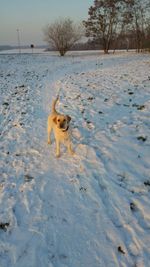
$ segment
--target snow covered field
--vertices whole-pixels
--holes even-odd
[[[1,143],[0,208],[0,267],[123,267],[150,267],[150,261],[150,101],[150,55],[139,55],[132,53],[119,53],[115,55],[85,55],[60,57],[46,54],[32,55],[0,55],[1,123],[0,133]],[[47,117],[50,111],[52,99],[60,92],[60,101],[57,108],[61,113],[69,114],[72,118],[71,123],[74,147],[76,155],[70,158],[63,146],[61,149],[61,158],[55,158],[55,142],[48,146],[46,129]]]

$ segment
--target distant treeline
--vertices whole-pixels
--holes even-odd
[[[137,42],[134,34],[133,33],[123,34],[123,33],[118,36],[117,37],[117,41],[115,38],[111,41],[109,49],[114,50],[126,50],[128,51],[130,49],[137,49]],[[103,50],[103,42],[100,38],[98,39],[89,40],[85,43],[79,43],[75,44],[72,48],[72,50],[99,50],[99,49]],[[142,39],[144,39],[143,42],[142,49],[147,50],[149,50],[150,48],[150,31],[149,29],[149,34]]]
[[[115,38],[111,43],[109,49],[112,50],[126,50],[135,49],[137,48],[135,36],[132,34],[127,36],[122,34],[121,35],[117,37],[117,43]],[[93,50],[103,50],[103,43],[101,39],[95,40],[96,39],[92,40],[89,39],[87,42],[81,43],[80,42],[73,45],[70,50],[75,51]],[[150,35],[149,33],[149,38],[145,39],[143,45],[143,49],[147,50],[146,49],[150,48]],[[45,50],[47,51],[56,51],[56,49],[50,47]]]
[[[14,48],[13,47],[8,45],[0,45],[0,51],[6,50],[10,50]]]
[[[46,49],[47,46],[45,45],[39,45],[32,47],[32,45],[23,45],[19,47],[21,48],[19,49],[26,49],[33,48],[31,49],[35,48],[39,48],[40,49],[41,48],[42,50],[42,48],[45,49]],[[4,45],[0,45],[0,51],[8,50],[17,49],[18,49],[18,46]]]

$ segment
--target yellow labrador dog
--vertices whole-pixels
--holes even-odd
[[[59,97],[58,97],[53,101],[52,106],[52,112],[48,117],[47,132],[48,130],[48,144],[51,144],[51,137],[50,139],[51,131],[53,130],[56,142],[56,156],[59,157],[60,155],[60,143],[63,143],[67,145],[68,151],[72,156],[74,154],[74,150],[73,152],[72,148],[70,133],[69,128],[69,123],[71,119],[71,117],[67,115],[63,115],[57,112],[55,108],[57,102]]]

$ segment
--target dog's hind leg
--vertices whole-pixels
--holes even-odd
[[[70,141],[68,141],[67,145],[68,151],[70,155],[74,155],[75,153],[72,148],[72,145]]]

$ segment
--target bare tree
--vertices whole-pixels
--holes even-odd
[[[145,37],[146,35],[145,42],[145,48],[148,49],[149,53],[150,51],[150,18],[146,20]]]
[[[124,22],[124,15],[126,11],[127,13],[127,7],[132,4],[132,0],[94,0],[94,5],[89,8],[89,13],[88,11],[89,16],[88,20],[83,22],[84,25],[86,29],[86,33],[87,37],[93,37],[93,39],[97,39],[102,40],[103,47],[104,51],[104,53],[108,53],[110,46],[114,40],[115,40],[122,29],[122,25]]]
[[[138,0],[134,0],[133,13],[133,19],[132,28],[135,36],[135,40],[137,52],[139,52],[143,50],[144,46],[145,36],[146,20],[149,16],[149,12],[147,11],[150,11],[149,4],[148,5],[147,1]]]
[[[119,19],[119,14],[121,6],[120,5],[120,1],[118,0],[111,0],[113,1],[107,0],[94,0],[94,5],[89,8],[89,13],[88,11],[89,16],[88,20],[83,22],[84,25],[86,29],[86,33],[87,37],[91,36],[95,39],[97,39],[102,40],[103,44],[104,53],[108,53],[109,48],[113,38],[117,30]]]
[[[130,7],[130,12],[127,13],[125,19],[128,23],[124,23],[123,30],[124,35],[125,39],[127,37],[132,48],[136,48],[137,52],[138,52],[142,51],[146,42],[145,42],[147,37],[146,32],[147,22],[150,17],[150,9],[149,0],[131,0],[133,1],[133,3]],[[129,0],[127,1],[132,1],[130,0]]]
[[[63,18],[65,19],[60,19],[56,21],[51,24],[46,26],[44,29],[45,40],[51,47],[59,52],[61,56],[64,56],[67,51],[70,50],[73,45],[82,37],[83,33],[83,32],[80,25],[75,25],[72,20],[68,18]]]

